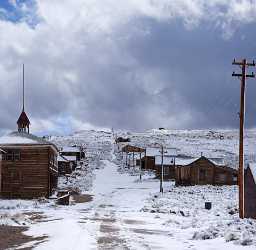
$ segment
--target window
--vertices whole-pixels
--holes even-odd
[[[19,161],[20,159],[20,151],[19,150],[15,150],[13,153],[13,157],[14,161]]]
[[[3,160],[8,161],[19,161],[21,159],[20,154],[20,150],[16,149],[9,149],[5,151],[7,152],[7,153],[3,155]]]
[[[226,182],[226,174],[222,173],[218,175],[220,183],[221,182],[222,183]]]
[[[237,182],[238,180],[237,174],[236,176],[234,173],[232,177],[233,181]]]

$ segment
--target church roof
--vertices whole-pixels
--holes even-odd
[[[0,145],[3,146],[22,145],[47,145],[52,146],[57,152],[58,150],[56,146],[56,145],[48,141],[43,138],[30,134],[23,132],[17,132],[15,131],[1,137],[0,138]]]
[[[21,124],[29,125],[30,123],[29,119],[25,112],[26,111],[22,111],[22,113],[20,115],[19,120],[18,118],[17,123],[18,125]]]

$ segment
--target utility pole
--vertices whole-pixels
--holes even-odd
[[[239,192],[239,217],[243,219],[244,217],[244,127],[245,105],[245,96],[246,82],[246,78],[254,78],[255,76],[253,72],[251,74],[247,74],[246,72],[246,68],[252,66],[250,67],[255,67],[255,62],[249,63],[245,58],[241,61],[237,61],[234,59],[232,64],[234,65],[238,65],[241,69],[242,73],[237,73],[233,72],[232,76],[238,77],[241,81],[240,106],[240,114],[239,112],[240,122],[239,143],[239,168],[238,172],[239,172],[238,176]]]
[[[164,152],[163,145],[161,145],[161,170],[160,185],[160,192],[163,193],[163,160]]]

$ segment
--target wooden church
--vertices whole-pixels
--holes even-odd
[[[49,197],[57,187],[58,175],[57,155],[58,151],[57,147],[53,144],[37,136],[30,134],[30,122],[24,108],[24,65],[23,68],[23,104],[22,111],[17,122],[18,127],[16,132],[13,132],[0,138],[0,147],[4,152],[1,167],[0,175],[1,181],[0,192],[2,197],[9,198],[22,198],[26,199],[42,197]]]

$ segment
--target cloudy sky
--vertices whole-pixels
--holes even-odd
[[[231,78],[232,71],[237,69],[231,64],[234,57],[238,59],[245,58],[256,59],[256,0],[80,0],[0,0],[0,131],[12,130],[16,129],[16,121],[21,111],[22,63],[25,63],[26,103],[26,110],[31,120],[33,133],[68,133],[75,130],[90,128],[108,128],[136,130],[142,130],[159,127],[174,128],[238,128],[239,96],[239,79]],[[256,79],[247,81],[247,113],[246,126],[256,128]]]

